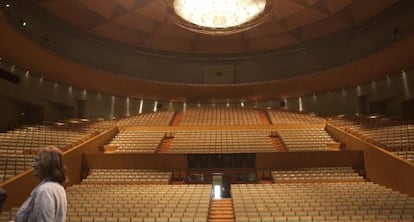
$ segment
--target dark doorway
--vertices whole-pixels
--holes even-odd
[[[25,124],[23,125],[30,124],[40,124],[44,119],[44,110],[42,107],[34,105],[28,104],[22,104],[23,110],[20,114],[19,124]]]
[[[357,111],[359,114],[366,115],[367,113],[367,96],[363,95],[357,97]]]
[[[406,119],[414,119],[414,100],[412,99],[413,100],[408,100],[401,103],[402,109],[402,117]]]
[[[370,103],[370,113],[373,114],[379,114],[386,115],[387,113],[387,101],[385,100],[381,100],[383,101],[377,101]]]
[[[82,118],[86,118],[86,101],[84,100],[78,99],[77,101],[76,99],[77,105],[77,109],[78,107],[76,117],[80,119]]]

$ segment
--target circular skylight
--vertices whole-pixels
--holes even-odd
[[[240,26],[253,20],[259,16],[260,14],[264,12],[266,5],[266,0],[174,0],[173,5],[175,13],[187,22],[203,27],[215,29],[225,29]]]

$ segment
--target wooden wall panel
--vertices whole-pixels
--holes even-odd
[[[8,210],[12,207],[20,206],[23,202],[30,194],[33,188],[40,182],[38,178],[32,175],[33,173],[33,168],[22,173],[17,176],[10,179],[0,184],[0,186],[6,190],[8,196],[3,206],[3,210]]]
[[[99,148],[106,143],[116,135],[118,131],[116,127],[113,128],[106,131],[98,136],[75,147],[64,152],[65,162],[67,166],[68,178],[68,182],[65,184],[68,186],[79,183],[81,179],[82,167],[82,153],[95,153],[99,152]]]
[[[359,169],[363,168],[363,155],[361,151],[326,151],[322,152],[289,152],[267,153],[256,153],[256,168],[259,170],[279,168],[290,168],[313,167],[322,167],[345,166],[351,166]]]
[[[113,153],[111,154],[84,154],[84,160],[85,160],[84,164],[85,169],[96,168],[132,168],[130,169],[145,168],[150,169],[183,170],[187,169],[187,156],[184,154],[134,154]]]

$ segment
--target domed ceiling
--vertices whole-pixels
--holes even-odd
[[[351,87],[385,77],[413,67],[414,52],[414,1],[406,0],[272,0],[272,10],[259,26],[243,32],[227,35],[210,35],[193,32],[183,28],[172,21],[166,11],[163,2],[173,0],[39,0],[17,1],[5,0],[0,15],[0,57],[11,64],[57,82],[90,91],[134,98],[144,98],[168,101],[237,101],[278,99],[309,95]],[[213,78],[218,77],[219,81],[206,82],[206,70],[213,69]],[[230,75],[222,77],[220,69],[229,70]]]
[[[189,53],[241,53],[254,51],[271,50],[305,43],[354,26],[374,17],[395,4],[399,0],[273,0],[273,11],[260,26],[244,32],[227,36],[214,36],[194,33],[174,24],[168,17],[163,4],[160,0],[40,0],[34,1],[37,6],[43,9],[49,14],[62,20],[84,31],[121,43],[140,48]]]

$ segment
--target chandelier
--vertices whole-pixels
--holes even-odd
[[[245,31],[261,24],[266,16],[272,11],[272,0],[163,0],[166,11],[171,20],[178,25],[184,28],[195,32],[212,35],[227,35]]]

